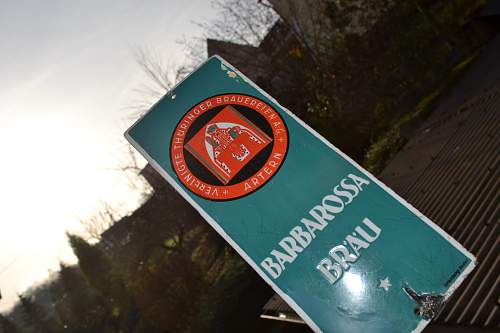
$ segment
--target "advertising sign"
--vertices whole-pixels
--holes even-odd
[[[316,332],[420,332],[475,265],[475,258],[441,229],[295,116],[220,57],[214,56],[209,59],[158,102],[125,133],[126,138],[149,162],[304,320]]]

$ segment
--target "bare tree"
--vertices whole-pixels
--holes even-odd
[[[135,119],[140,115],[147,111],[158,100],[174,87],[176,83],[183,79],[189,72],[188,66],[171,61],[157,50],[150,47],[140,47],[135,49],[134,54],[136,61],[146,78],[146,81],[140,84],[134,91],[135,97],[132,101],[127,109],[132,110],[131,118]]]
[[[182,39],[177,42],[184,47],[188,61],[187,67],[191,70],[202,62],[207,58],[207,50],[206,43],[207,39],[214,39],[243,45],[258,46],[267,34],[270,28],[278,21],[279,17],[268,2],[264,0],[213,0],[211,4],[216,11],[215,18],[204,22],[194,22],[194,24],[201,28],[202,32],[200,36],[188,39]]]
[[[128,118],[135,120],[150,109],[155,102],[156,102],[175,86],[175,84],[184,78],[188,72],[187,66],[170,61],[157,50],[150,47],[139,47],[134,50],[134,55],[137,63],[145,76],[145,82],[141,83],[134,91],[135,97],[126,109],[130,112]],[[143,202],[150,196],[152,190],[148,183],[139,175],[144,167],[144,162],[130,144],[126,143],[124,147],[124,151],[118,159],[118,166],[115,170],[123,173],[127,179],[130,188],[142,194]]]
[[[143,159],[140,155],[130,144],[126,143],[123,148],[124,150],[118,159],[118,167],[113,170],[122,173],[126,177],[129,187],[134,191],[136,191],[142,194],[144,200],[148,198],[151,193],[151,189],[150,185],[146,182],[144,178],[139,176],[145,165],[145,163]]]
[[[216,17],[208,22],[195,23],[203,30],[203,38],[211,38],[224,41],[228,41],[239,44],[257,46],[266,35],[270,27],[279,19],[278,15],[267,5],[266,7],[266,2],[254,0],[212,0],[212,6],[217,12]]]
[[[117,221],[121,218],[121,216],[116,209],[109,204],[105,202],[101,202],[101,206],[99,210],[93,215],[89,217],[85,218],[80,218],[80,223],[84,230],[82,237],[88,242],[93,243],[99,242],[101,238],[102,233],[108,229]]]
[[[194,22],[202,31],[201,35],[187,39],[178,40],[178,44],[184,48],[186,56],[185,62],[181,64],[168,60],[168,56],[163,55],[159,51],[149,47],[140,47],[134,50],[136,60],[146,77],[146,82],[138,86],[135,90],[136,97],[131,103],[129,109],[133,110],[131,117],[137,118],[137,113],[141,114],[148,110],[154,103],[169,91],[181,80],[207,57],[206,39],[213,39],[257,47],[273,25],[280,18],[266,1],[258,0],[213,0],[212,5],[216,12],[215,18],[205,22]]]

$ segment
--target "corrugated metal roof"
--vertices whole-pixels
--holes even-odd
[[[468,101],[459,108],[450,107],[446,111],[433,114],[404,148],[389,164],[380,177],[385,183],[451,235],[478,258],[479,265],[449,300],[435,321],[448,325],[500,327],[500,232],[499,227],[500,211],[500,170],[499,166],[500,128],[500,86]],[[278,297],[270,300],[264,307],[265,313],[280,312],[287,313],[293,311]]]
[[[500,144],[500,88],[496,88],[466,103],[456,111],[436,115],[430,119],[417,135],[412,139],[382,173],[381,179],[478,257],[479,265],[456,292],[435,321],[453,324],[489,326],[498,326],[500,322],[500,312],[498,299],[500,292],[500,234],[499,230],[500,186],[499,150]]]

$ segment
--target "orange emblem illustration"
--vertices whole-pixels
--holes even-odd
[[[250,194],[262,186],[276,173],[283,162],[288,148],[288,133],[284,122],[279,114],[269,105],[254,97],[238,94],[227,94],[212,97],[203,101],[186,113],[177,126],[172,138],[170,155],[173,168],[181,182],[191,191],[207,199],[214,200],[231,200]]]

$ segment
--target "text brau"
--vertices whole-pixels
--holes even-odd
[[[294,227],[289,231],[288,235],[278,242],[278,247],[270,252],[270,255],[263,260],[260,265],[273,279],[277,279],[286,269],[287,265],[293,263],[297,258],[311,243],[316,237],[316,233],[322,231],[336,216],[344,211],[345,207],[352,203],[355,199],[363,190],[363,186],[370,184],[371,182],[354,174],[349,174],[339,182],[340,183],[332,188],[332,193],[327,194],[322,198],[321,203],[309,210],[307,217],[301,219],[300,224]]]
[[[357,226],[352,234],[345,236],[344,245],[339,245],[332,248],[329,252],[329,256],[320,261],[316,268],[320,271],[330,284],[333,284],[342,277],[344,271],[349,270],[351,264],[355,262],[360,258],[360,249],[367,249],[379,236],[382,230],[369,219],[365,217],[363,221],[364,226]]]

